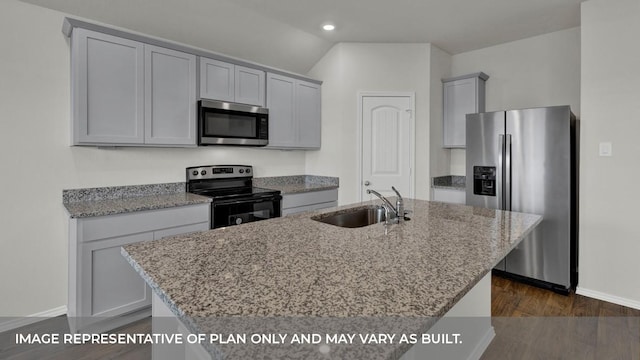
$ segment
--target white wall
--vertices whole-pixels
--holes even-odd
[[[637,190],[640,168],[638,164],[640,124],[640,75],[637,68],[640,63],[640,44],[637,39],[640,32],[640,3],[636,0],[590,0],[582,4],[582,47],[581,118],[580,235],[580,266],[579,293],[635,307],[640,309],[640,229],[638,225],[640,196]],[[599,157],[598,152],[599,142],[613,142],[613,157]]]
[[[193,149],[148,149],[138,148],[110,150],[69,146],[70,118],[70,69],[69,46],[61,31],[64,14],[13,0],[3,0],[0,5],[0,165],[2,172],[0,179],[0,294],[0,316],[24,316],[67,305],[67,216],[62,204],[62,190],[68,188],[171,182],[184,181],[184,169],[188,166],[222,163],[245,163],[254,165],[256,176],[288,175],[304,173],[304,152],[288,152],[241,148],[216,147]]]
[[[283,22],[275,20],[245,6],[241,2],[232,0],[184,0],[176,1],[154,0],[55,0],[22,0],[80,17],[131,30],[169,40],[222,53],[231,56],[303,74],[333,45],[331,41],[293,27]]]
[[[357,91],[408,91],[415,92],[416,108],[416,142],[415,197],[425,199],[429,198],[429,125],[430,87],[429,80],[430,44],[385,44],[341,43],[334,46],[312,69],[308,75],[323,81],[322,92],[322,148],[318,151],[308,152],[306,158],[306,173],[322,175],[327,172],[340,177],[339,204],[346,204],[358,201],[359,190],[357,161],[358,145]]]
[[[452,77],[481,71],[491,76],[486,83],[486,111],[490,111],[559,105],[570,105],[574,113],[579,117],[580,113],[580,28],[574,28],[460,54],[452,56]],[[451,156],[451,174],[456,175],[465,175],[465,150],[453,149]]]

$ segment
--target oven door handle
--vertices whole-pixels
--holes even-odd
[[[225,201],[213,202],[213,206],[224,206],[228,205],[247,204],[253,204],[271,201],[279,201],[283,198],[279,195],[275,196],[270,195],[268,196],[261,197],[246,199],[239,199],[229,200]]]

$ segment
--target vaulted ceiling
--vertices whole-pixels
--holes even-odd
[[[132,30],[284,69],[304,74],[337,42],[382,42],[431,43],[451,54],[455,54],[578,26],[580,22],[580,4],[583,0],[314,0],[64,0],[21,0],[83,18]],[[321,29],[321,24],[334,23],[337,29],[329,33]]]

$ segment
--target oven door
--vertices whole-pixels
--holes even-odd
[[[269,196],[238,199],[226,201],[221,201],[212,203],[211,221],[211,228],[217,228],[241,224],[248,222],[258,221],[281,216],[281,201],[282,197],[279,195],[270,195]]]

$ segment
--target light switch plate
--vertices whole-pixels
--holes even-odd
[[[601,156],[605,156],[609,157],[612,156],[612,143],[610,142],[601,142],[599,145],[599,155]]]

